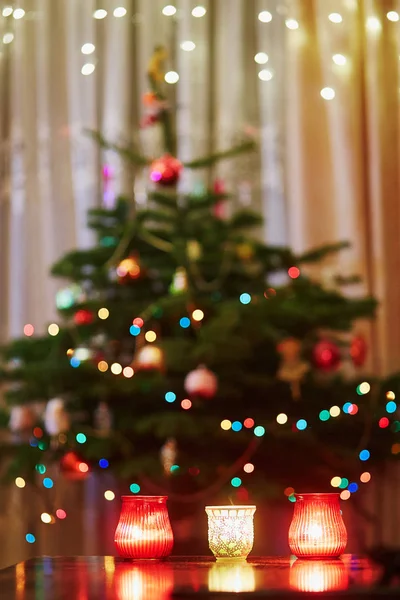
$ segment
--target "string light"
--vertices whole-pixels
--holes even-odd
[[[291,30],[295,30],[299,28],[299,24],[297,20],[293,19],[286,19],[285,22],[286,27]]]
[[[356,493],[354,492],[358,491],[358,484],[354,482],[352,483],[350,483],[348,487],[348,491],[351,493]]]
[[[26,484],[25,480],[21,477],[17,477],[15,480],[15,484],[18,488],[22,489],[24,488]]]
[[[301,419],[297,421],[296,425],[297,429],[301,431],[306,429],[308,424],[307,425],[307,421],[305,419]]]
[[[386,394],[386,398],[389,400],[394,400],[395,398],[395,393],[392,391],[388,391]]]
[[[140,317],[136,317],[133,321],[133,325],[137,326],[139,328],[143,327],[144,323],[143,319]]]
[[[248,463],[244,465],[243,470],[247,473],[251,473],[253,472],[255,468],[253,464],[252,463]]]
[[[135,324],[134,324],[130,326],[130,330],[129,330],[131,335],[136,337],[137,336],[140,334],[141,330],[139,326]]]
[[[45,478],[44,478],[42,482],[44,487],[47,489],[51,489],[52,488],[54,484],[52,479],[47,477]]]
[[[349,480],[346,478],[341,478],[341,481],[338,487],[341,489],[345,489],[348,485],[349,484]]]
[[[297,267],[293,266],[288,269],[288,274],[290,278],[295,279],[299,277],[300,275],[300,271]]]
[[[288,419],[287,415],[285,413],[281,413],[277,415],[276,420],[278,424],[282,425],[287,423]]]
[[[50,514],[46,513],[42,513],[41,516],[41,518],[42,522],[47,524],[51,523],[52,519]]]
[[[343,20],[342,16],[338,13],[331,13],[328,15],[328,19],[333,23],[337,24],[342,22]]]
[[[371,479],[371,474],[368,472],[363,472],[360,477],[360,481],[363,483],[368,483]]]
[[[109,310],[106,308],[100,308],[98,312],[98,316],[100,319],[105,320],[109,317]]]
[[[191,52],[192,51],[196,48],[196,44],[192,41],[188,40],[181,43],[180,46],[181,49],[187,52]]]
[[[8,44],[12,42],[14,39],[14,34],[10,32],[11,33],[8,33],[4,34],[2,40],[4,44]]]
[[[37,470],[40,474],[44,474],[46,471],[47,470],[45,465],[39,463],[35,466],[36,472]]]
[[[386,410],[389,414],[394,413],[397,409],[397,404],[393,401],[389,401],[386,405]]]
[[[111,501],[115,499],[115,493],[113,491],[109,490],[108,490],[104,492],[104,496],[106,500]]]
[[[176,84],[179,80],[179,74],[175,71],[167,71],[169,72],[165,73],[164,80],[165,78],[166,83],[171,84]]]
[[[254,61],[258,64],[263,64],[267,63],[269,59],[268,55],[264,52],[258,52],[254,57]]]
[[[258,74],[259,79],[263,81],[269,81],[273,78],[273,74],[271,70],[267,69],[262,69]]]
[[[166,5],[162,10],[162,14],[164,14],[166,16],[173,16],[177,11],[176,7],[172,5]]]
[[[188,399],[183,399],[181,403],[181,407],[185,410],[189,410],[192,406],[192,402]]]
[[[82,75],[88,76],[88,75],[92,74],[95,70],[95,65],[92,63],[86,63],[82,66],[81,71]]]
[[[89,471],[89,467],[86,463],[82,462],[80,464],[79,462],[78,470],[83,473],[87,473]]]
[[[146,341],[150,343],[154,342],[157,338],[157,336],[155,332],[151,330],[146,332],[145,337]]]
[[[323,99],[327,100],[331,100],[335,98],[335,91],[330,87],[325,87],[321,90],[320,94]]]
[[[362,395],[364,395],[370,392],[370,384],[367,382],[362,382],[358,387],[359,393]]]
[[[70,365],[74,368],[78,368],[80,365],[81,364],[79,359],[77,357],[73,356],[70,360]]]
[[[101,372],[106,372],[108,369],[108,363],[106,361],[102,360],[98,363],[98,370]]]
[[[287,487],[286,489],[285,487],[284,494],[289,497],[293,495],[295,491],[293,487]]]
[[[319,419],[322,421],[325,421],[329,420],[330,416],[330,412],[327,410],[322,410],[319,415]]]
[[[380,419],[378,423],[379,427],[383,429],[388,427],[390,423],[388,418],[386,417],[384,417]]]
[[[24,327],[23,331],[24,333],[27,337],[31,337],[34,333],[34,328],[32,324],[26,324]]]
[[[48,331],[49,335],[54,336],[56,336],[59,332],[59,327],[57,324],[53,323],[48,326]]]
[[[107,15],[107,11],[104,9],[98,9],[93,13],[93,17],[96,19],[100,20],[105,18]]]
[[[134,374],[134,370],[129,366],[127,366],[123,369],[123,373],[124,377],[128,378],[132,378]]]
[[[35,427],[33,430],[33,434],[36,438],[40,438],[39,439],[43,437],[43,430],[39,427]]]
[[[271,22],[272,18],[272,14],[268,11],[262,11],[258,14],[258,18],[260,22],[266,23]]]
[[[21,19],[23,18],[25,14],[25,10],[21,8],[16,8],[13,12],[13,18],[17,20]]]
[[[395,11],[389,11],[386,15],[387,19],[390,21],[395,22],[399,21],[400,18],[398,13]]]
[[[13,8],[11,6],[7,6],[3,8],[2,12],[2,16],[6,17],[11,16],[13,12]]]
[[[126,8],[122,7],[116,7],[113,12],[113,16],[117,18],[120,18],[126,15],[127,13],[127,12]]]
[[[230,429],[232,425],[231,421],[227,419],[226,419],[222,421],[220,425],[222,429],[226,431],[230,430]]]
[[[370,453],[366,448],[359,453],[359,457],[361,461],[367,461],[370,457]]]
[[[334,54],[332,57],[333,62],[337,65],[340,66],[342,66],[346,64],[347,60],[345,56],[341,54]]]
[[[89,55],[93,53],[95,50],[95,45],[92,43],[86,43],[82,45],[81,49],[81,53],[85,55]]]
[[[191,323],[189,318],[187,317],[182,317],[179,322],[180,326],[185,329],[190,327]]]
[[[343,412],[347,414],[349,413],[349,410],[352,405],[352,403],[348,402],[344,404],[342,408]]]
[[[202,310],[198,309],[197,309],[193,311],[192,316],[193,320],[197,322],[201,321],[204,317],[204,313]]]
[[[357,404],[351,404],[350,409],[349,407],[348,412],[350,415],[354,415],[357,414],[359,409]]]
[[[114,375],[118,375],[122,373],[122,366],[118,363],[113,363],[110,368],[111,371]]]
[[[141,489],[140,485],[136,484],[138,483],[134,483],[130,485],[130,491],[135,494],[139,493]]]
[[[99,466],[104,469],[109,467],[109,461],[107,459],[103,458],[99,460]]]
[[[206,9],[202,6],[197,6],[193,8],[192,13],[191,13],[193,17],[199,18],[203,17],[206,13]]]
[[[176,398],[176,394],[174,392],[170,391],[168,391],[165,395],[165,399],[168,403],[172,403],[175,402]]]

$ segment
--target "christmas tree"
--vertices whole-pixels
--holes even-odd
[[[164,90],[164,50],[157,47],[148,69],[150,89],[144,100],[147,107],[144,126],[161,128],[165,147],[156,159],[145,156],[138,147],[109,144],[100,134],[91,134],[103,147],[112,148],[130,163],[135,172],[149,172],[149,186],[146,206],[139,207],[133,198],[118,198],[114,205],[90,210],[88,226],[98,235],[94,248],[70,252],[53,266],[52,275],[71,282],[57,293],[56,301],[61,321],[49,325],[48,335],[37,337],[27,325],[24,338],[15,340],[2,350],[2,379],[7,385],[6,399],[11,410],[12,443],[3,447],[3,456],[13,455],[7,465],[9,475],[34,481],[46,471],[45,462],[59,464],[61,472],[71,479],[84,479],[92,469],[110,469],[131,492],[168,493],[174,497],[212,498],[219,494],[244,501],[250,496],[286,493],[291,498],[294,489],[326,490],[331,484],[344,490],[355,477],[360,478],[365,460],[381,459],[389,453],[400,422],[389,420],[396,410],[397,377],[384,381],[361,375],[367,352],[366,340],[353,328],[355,320],[373,317],[376,303],[371,297],[346,297],[340,288],[357,280],[337,277],[334,287],[326,288],[306,273],[309,266],[346,247],[344,243],[330,244],[297,256],[288,248],[267,245],[258,238],[261,216],[247,209],[234,210],[220,183],[187,193],[179,189],[183,170],[210,169],[217,163],[257,149],[254,140],[247,139],[231,149],[182,164],[176,157],[173,113]],[[279,286],[273,285],[277,274],[284,275]]]

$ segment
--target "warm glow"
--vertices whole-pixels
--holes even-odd
[[[192,404],[192,402],[188,399],[183,399],[181,403],[181,407],[185,410],[187,410],[191,408]]]
[[[363,472],[360,477],[360,481],[363,483],[368,483],[371,479],[371,474],[368,472]]]
[[[106,372],[108,369],[108,363],[106,361],[102,360],[98,363],[98,370],[101,372]]]
[[[395,398],[395,393],[392,391],[388,391],[386,394],[386,398],[389,400],[394,400]]]
[[[59,326],[56,324],[54,323],[49,325],[48,330],[49,335],[54,336],[56,336],[59,332]]]
[[[86,463],[82,462],[78,464],[78,470],[83,473],[87,473],[89,471],[89,467]]]
[[[232,425],[231,421],[227,419],[226,419],[222,421],[220,425],[222,429],[226,431],[230,429]]]
[[[17,477],[15,480],[15,485],[19,488],[24,488],[26,484],[25,480],[21,477]]]
[[[6,17],[11,16],[13,12],[13,8],[11,6],[7,6],[3,8],[2,12],[2,16]]]
[[[98,317],[103,320],[107,319],[109,316],[109,310],[106,308],[100,308],[98,312]]]
[[[2,39],[3,43],[4,44],[8,44],[12,42],[14,38],[14,34],[10,32],[4,34]]]
[[[331,417],[335,417],[339,416],[341,411],[339,407],[338,406],[334,406],[330,408],[329,412],[331,416]]]
[[[340,66],[342,66],[346,64],[347,60],[345,56],[341,54],[334,54],[332,57],[333,62],[337,65]]]
[[[146,341],[150,343],[154,342],[157,338],[157,336],[155,332],[151,330],[147,332],[146,331],[145,337]]]
[[[42,522],[47,524],[51,523],[52,519],[51,515],[47,513],[43,513],[42,512],[41,517]]]
[[[104,491],[104,496],[106,500],[111,501],[115,499],[115,493],[113,491],[109,490],[108,489],[105,493]]]
[[[177,11],[177,9],[172,5],[167,5],[162,9],[162,13],[166,16],[173,16]]]
[[[286,19],[285,22],[286,27],[289,29],[294,30],[299,28],[299,24],[297,20],[293,19]]]
[[[87,55],[88,55],[92,54],[95,50],[95,45],[91,43],[86,43],[82,45],[81,50],[82,54]]]
[[[335,99],[335,91],[332,89],[334,88],[326,87],[322,89],[320,93],[321,97],[326,100],[332,100],[334,97]]]
[[[281,413],[277,415],[276,419],[277,423],[282,425],[287,423],[288,419],[287,415],[285,413]]]
[[[93,17],[96,19],[104,19],[107,15],[107,11],[104,9],[98,9],[93,13]]]
[[[206,13],[206,9],[202,6],[196,6],[192,11],[192,16],[196,17],[197,18],[203,17]]]
[[[181,43],[180,46],[182,50],[189,52],[193,51],[196,47],[196,44],[192,41],[188,40]]]
[[[258,52],[254,57],[255,62],[258,64],[263,64],[267,63],[269,59],[268,55],[264,52]]]
[[[348,500],[350,498],[351,494],[348,490],[343,490],[340,494],[341,501],[342,500]]]
[[[369,393],[370,389],[370,384],[367,382],[362,382],[359,386],[359,390],[361,394],[365,394]]]
[[[261,22],[266,23],[270,22],[272,19],[272,14],[268,11],[261,11],[258,16],[258,18]]]
[[[192,316],[193,320],[199,322],[197,321],[201,321],[204,317],[204,313],[202,310],[198,309],[197,309],[193,311]]]
[[[345,565],[341,560],[325,561],[309,561],[301,560],[295,562],[290,569],[290,587],[295,590],[302,592],[320,593],[333,591],[346,590],[348,586],[348,573]]]
[[[244,592],[253,592],[256,588],[255,570],[253,566],[244,561],[238,562],[233,561],[226,563],[217,562],[208,572],[208,589],[212,592],[220,592],[240,594]]]
[[[118,363],[113,363],[110,368],[111,372],[115,375],[118,375],[122,373],[122,366]]]
[[[340,486],[341,482],[341,477],[337,476],[336,476],[331,479],[331,486],[336,488]]]
[[[251,473],[253,472],[255,468],[253,464],[252,463],[248,463],[244,465],[243,470],[247,473]]]
[[[95,70],[95,65],[92,63],[85,63],[82,67],[81,69],[81,73],[86,76],[92,74]]]
[[[267,69],[262,69],[258,74],[259,79],[263,81],[269,81],[273,78],[273,74],[271,70]]]
[[[126,8],[122,7],[118,7],[114,9],[113,13],[114,17],[119,18],[120,18],[126,15],[127,13],[127,12]]]
[[[381,24],[380,20],[376,17],[369,17],[366,22],[366,26],[369,31],[374,32],[379,32],[381,29]]]
[[[123,369],[123,373],[124,377],[128,378],[132,378],[134,374],[134,370],[129,366],[127,366]]]
[[[23,18],[25,14],[25,10],[21,8],[16,8],[13,13],[13,15],[14,19],[18,20]]]
[[[343,20],[342,16],[338,13],[330,13],[328,17],[329,20],[333,23],[341,23]]]
[[[177,72],[173,71],[167,71],[169,72],[165,73],[164,80],[165,78],[166,83],[171,84],[176,84],[179,80],[179,75]]]
[[[205,509],[208,516],[208,539],[210,549],[216,558],[246,559],[253,547],[254,531],[253,518],[256,508],[255,506],[207,506]]]
[[[26,324],[23,329],[24,333],[27,337],[31,337],[34,333],[34,328],[32,324]]]
[[[389,21],[395,22],[399,21],[400,18],[398,13],[395,11],[389,11],[386,16]]]

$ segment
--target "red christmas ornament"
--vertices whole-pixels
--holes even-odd
[[[160,118],[158,113],[151,113],[146,115],[141,119],[140,126],[141,128],[145,128],[151,126],[155,124],[159,121],[159,117]]]
[[[319,369],[326,371],[330,371],[336,369],[340,362],[341,358],[340,351],[337,345],[329,340],[320,340],[315,346],[312,353],[312,357],[314,365]]]
[[[350,346],[350,353],[351,359],[353,363],[356,367],[361,367],[365,363],[367,356],[368,350],[367,343],[364,337],[360,335],[353,337]]]
[[[210,400],[217,392],[218,382],[216,375],[205,367],[204,365],[200,365],[186,376],[184,386],[187,393],[194,396],[199,396]]]
[[[73,451],[69,451],[61,458],[60,463],[60,469],[64,476],[68,479],[72,481],[78,481],[85,480],[88,476],[90,472],[89,465],[83,460]]]
[[[150,169],[150,179],[154,182],[164,186],[172,186],[176,184],[179,179],[183,166],[179,160],[168,154],[166,154],[152,162]]]
[[[87,325],[92,323],[94,319],[93,313],[90,311],[86,309],[79,309],[74,315],[73,319],[76,325]]]

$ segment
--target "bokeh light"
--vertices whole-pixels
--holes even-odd
[[[76,436],[76,441],[81,444],[84,444],[87,440],[87,438],[85,434],[83,433],[78,433]]]
[[[192,11],[192,16],[199,18],[203,17],[206,13],[206,9],[203,6],[199,5],[199,6],[194,7]]]
[[[242,293],[239,298],[241,303],[245,305],[249,304],[251,301],[251,295],[247,293]]]
[[[170,391],[168,391],[165,395],[165,399],[168,403],[172,403],[175,402],[176,398],[176,394],[174,392]]]
[[[166,5],[162,10],[162,14],[164,14],[166,16],[173,16],[177,11],[176,7],[172,5]]]
[[[181,401],[181,406],[184,410],[188,410],[192,407],[192,403],[189,399],[185,399]]]
[[[53,336],[53,337],[57,335],[59,333],[59,329],[60,329],[58,325],[54,323],[53,323],[48,326],[48,331],[49,335]]]
[[[320,92],[321,97],[326,100],[331,100],[335,98],[335,92],[333,88],[329,87],[324,87]]]
[[[348,485],[348,490],[350,493],[354,493],[358,491],[358,484],[354,482],[353,482]]]
[[[109,313],[110,314],[108,309],[103,307],[104,308],[100,308],[98,312],[98,317],[103,320],[105,320],[109,317]]]
[[[109,490],[108,490],[104,492],[104,498],[109,501],[111,501],[115,499],[115,493],[113,491]]]
[[[307,425],[307,421],[304,419],[299,419],[296,424],[297,429],[301,431],[306,429],[308,424]]]
[[[299,267],[293,266],[288,269],[288,274],[290,278],[295,279],[299,277],[300,275],[300,269],[298,268]]]
[[[232,424],[230,420],[226,419],[222,421],[220,425],[223,430],[227,431],[231,429]]]
[[[254,419],[250,418],[246,418],[244,421],[244,427],[249,429],[253,427],[254,425]]]
[[[286,424],[288,420],[288,416],[285,413],[281,413],[277,415],[276,419],[277,423],[281,425]]]
[[[235,477],[231,479],[231,485],[234,487],[240,487],[241,483],[242,485],[242,481],[239,477]]]
[[[99,466],[104,469],[109,467],[109,461],[107,459],[103,458],[102,457],[99,461]]]
[[[189,318],[187,317],[182,317],[179,322],[180,326],[185,329],[190,327],[191,323]]]
[[[52,519],[51,515],[48,513],[45,512],[41,514],[41,518],[42,522],[47,524],[51,523]]]
[[[393,444],[391,449],[392,453],[392,454],[396,455],[400,453],[400,443],[397,443]]]
[[[125,366],[123,370],[123,376],[126,378],[132,378],[134,374],[134,371],[132,367],[128,366]]]
[[[351,494],[348,490],[343,490],[340,494],[341,501],[342,500],[348,500],[350,498]]]
[[[41,474],[42,474],[46,473],[46,469],[47,470],[45,465],[40,463],[35,465],[35,470]]]
[[[319,415],[319,419],[322,421],[326,421],[330,419],[330,412],[327,410],[322,410]]]
[[[25,480],[21,477],[17,477],[15,480],[15,485],[19,488],[21,489],[25,487],[26,485],[26,484]]]
[[[39,439],[43,437],[43,430],[39,427],[35,427],[33,430],[33,435],[37,438]]]
[[[32,324],[26,324],[23,329],[24,334],[28,337],[31,337],[34,333],[34,328]]]
[[[93,12],[93,17],[96,19],[104,19],[107,15],[107,11],[104,9],[97,9],[99,10],[95,10],[94,14]]]
[[[255,468],[253,464],[251,463],[246,463],[243,468],[243,470],[247,473],[251,473],[253,472]]]
[[[272,19],[272,14],[268,11],[261,11],[258,15],[258,20],[259,18],[260,22],[267,23],[271,21]]]
[[[139,493],[141,489],[140,485],[136,483],[132,483],[130,486],[130,491],[135,494]]]
[[[349,408],[347,413],[353,416],[357,414],[359,410],[358,405],[353,403]]]
[[[236,432],[241,431],[242,427],[243,427],[241,422],[239,421],[234,421],[232,424],[232,430]]]
[[[349,410],[352,405],[352,403],[348,402],[347,402],[343,405],[342,409],[344,413],[348,414],[349,412]]]
[[[111,372],[115,375],[118,375],[122,373],[122,368],[121,364],[117,363],[113,363],[110,368]]]
[[[370,458],[370,454],[369,450],[365,449],[359,453],[359,457],[361,461],[366,461]]]
[[[287,487],[286,489],[285,487],[284,494],[288,497],[293,495],[295,491],[293,487]]]
[[[43,479],[43,485],[46,489],[50,489],[52,488],[54,484],[52,479],[47,477]]]
[[[157,336],[155,332],[150,330],[146,332],[145,337],[146,341],[150,343],[154,342],[157,338]]]
[[[27,533],[25,537],[26,541],[31,544],[35,543],[36,539],[34,535],[30,533]]]
[[[389,401],[386,405],[386,411],[390,414],[394,413],[395,412],[397,408],[397,404],[393,401]]]
[[[113,12],[114,17],[119,18],[120,18],[126,15],[127,13],[127,11],[125,7],[116,7]]]
[[[380,428],[387,428],[389,426],[390,422],[388,418],[386,417],[382,417],[379,421],[378,423]]]
[[[395,393],[392,391],[388,391],[386,394],[386,398],[389,400],[394,400],[395,398]]]
[[[287,28],[291,30],[295,30],[299,28],[299,24],[297,20],[289,18],[285,20],[285,24]]]
[[[337,476],[336,476],[331,479],[331,486],[337,488],[335,487],[339,487],[341,483],[341,477]]]
[[[77,357],[73,356],[70,360],[70,365],[74,368],[78,368],[80,366],[81,362]]]
[[[341,481],[338,487],[341,489],[346,489],[349,484],[349,480],[346,478],[341,478]]]
[[[165,73],[164,78],[165,82],[172,85],[173,84],[177,83],[179,80],[179,74],[175,71],[167,71],[169,72]]]
[[[261,437],[265,435],[265,428],[262,426],[258,426],[254,428],[254,435],[258,437]]]
[[[368,472],[363,472],[360,477],[360,481],[363,483],[368,483],[371,479],[371,474]]]
[[[106,361],[102,360],[98,362],[98,370],[101,372],[106,372],[108,369],[108,363]]]
[[[57,509],[56,512],[56,517],[61,520],[65,519],[67,516],[67,514],[65,510],[61,509]]]
[[[89,465],[88,467],[87,463],[81,462],[78,466],[78,470],[83,473],[87,473],[89,470]]]
[[[339,416],[341,411],[340,410],[339,406],[334,406],[330,408],[329,412],[331,416],[331,417],[335,417]]]
[[[369,393],[371,388],[370,389],[370,384],[367,382],[363,382],[358,386],[357,391],[360,395],[363,395]]]
[[[329,14],[328,19],[333,23],[337,24],[342,22],[343,20],[342,16],[339,13],[335,12]]]
[[[192,316],[193,320],[197,322],[201,321],[204,317],[204,313],[202,310],[198,309],[197,309],[193,311]]]
[[[143,319],[140,317],[136,317],[133,321],[133,325],[135,325],[140,328],[143,327],[144,323]]]

